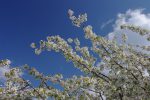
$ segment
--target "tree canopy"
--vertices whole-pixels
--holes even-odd
[[[70,78],[63,78],[63,74],[57,74],[53,76],[51,74],[45,75],[33,67],[30,67],[30,65],[25,65],[18,67],[10,68],[11,61],[7,59],[0,61],[0,67],[10,67],[9,71],[5,73],[5,78],[6,76],[5,82],[1,82],[0,93],[0,99],[8,100],[12,99],[17,100],[29,100],[35,98],[42,100],[50,99],[63,100],[124,100],[149,100],[150,96],[150,55],[149,50],[150,52],[150,46],[142,45],[133,45],[126,42],[127,38],[126,34],[122,34],[122,42],[120,43],[117,42],[116,39],[110,40],[105,37],[100,36],[93,32],[93,29],[91,25],[87,25],[83,22],[87,22],[87,14],[81,14],[78,16],[74,16],[74,12],[70,9],[68,12],[69,17],[73,25],[79,28],[82,28],[85,35],[85,39],[87,39],[91,42],[91,46],[87,46],[81,47],[80,42],[78,38],[73,39],[71,38],[65,40],[59,36],[47,36],[46,40],[40,40],[39,45],[35,43],[31,43],[31,47],[35,50],[35,54],[39,55],[40,54],[45,51],[54,51],[60,53],[64,56],[66,60],[72,62],[76,68],[80,69],[83,73],[85,74],[81,76],[75,75]],[[130,30],[139,34],[146,37],[147,41],[150,41],[150,34],[148,30],[132,25],[123,25],[119,28],[126,30]],[[29,80],[23,78],[21,73],[26,72],[35,78],[35,79],[40,81],[40,84],[38,86],[34,86]],[[59,84],[64,90],[60,90],[48,84],[49,81],[55,84]],[[99,56],[93,56],[97,54]]]

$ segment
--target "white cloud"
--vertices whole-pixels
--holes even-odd
[[[10,71],[10,67],[11,61],[7,59],[3,60],[1,60],[0,63],[0,80],[5,80],[5,73]]]
[[[5,73],[10,71],[10,70],[9,66],[2,66],[4,67],[0,67],[0,80],[5,80]]]
[[[113,39],[114,36],[116,36],[118,41],[120,42],[121,40],[120,41],[121,37],[121,34],[124,33],[128,36],[128,38],[127,42],[132,44],[145,45],[150,45],[150,44],[146,39],[146,38],[141,36],[138,34],[134,32],[132,32],[128,30],[121,30],[120,27],[121,25],[126,24],[132,25],[139,26],[145,29],[148,29],[149,31],[150,27],[150,13],[144,13],[143,10],[145,9],[140,9],[132,10],[130,9],[126,11],[127,12],[123,14],[119,13],[116,20],[114,25],[113,26],[113,32],[109,33],[108,36],[108,37],[110,40]]]
[[[6,80],[5,73],[9,72],[11,69],[14,69],[11,65],[10,67],[11,61],[7,59],[5,60],[1,60],[0,63],[1,61],[0,68],[0,79],[1,81],[5,81]],[[23,73],[17,68],[15,68],[15,74],[14,77],[19,77],[23,75]]]
[[[10,67],[8,66],[0,66],[0,87],[1,87],[5,86],[6,76],[5,78],[5,73],[10,71]]]
[[[102,24],[100,28],[102,29],[106,27],[106,26],[110,24],[115,20],[111,19],[103,23]]]

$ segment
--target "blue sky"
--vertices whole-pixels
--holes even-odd
[[[79,37],[82,43],[83,44],[87,44],[87,41],[83,40],[84,35],[81,29],[79,29],[73,26],[72,25],[67,15],[67,11],[71,8],[75,11],[75,14],[84,13],[86,12],[88,15],[88,24],[90,24],[94,27],[94,31],[98,34],[104,36],[109,32],[113,30],[112,26],[113,22],[102,29],[101,30],[101,25],[111,19],[115,20],[118,13],[125,13],[129,9],[146,8],[145,12],[150,12],[150,6],[149,8],[150,1],[146,0],[113,0],[57,0],[0,0],[0,59],[6,59],[6,58],[11,60],[13,66],[17,65],[18,66],[26,64],[35,67],[42,72],[46,74],[51,73],[49,74],[62,73],[66,77],[70,77],[75,74],[82,74],[79,70],[74,68],[72,62],[66,62],[62,55],[54,52],[43,52],[40,56],[35,55],[33,49],[30,48],[30,43],[34,42],[38,43],[42,39],[46,39],[46,36],[51,35],[59,35],[66,39],[70,37],[73,38]]]

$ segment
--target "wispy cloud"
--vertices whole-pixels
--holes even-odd
[[[107,25],[111,24],[114,20],[115,19],[111,19],[103,23],[102,24],[100,28],[102,29],[106,27]]]

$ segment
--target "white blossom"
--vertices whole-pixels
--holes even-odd
[[[150,97],[150,66],[150,55],[136,50],[131,44],[118,44],[114,41],[107,40],[107,39],[93,32],[92,26],[88,25],[82,28],[85,34],[85,38],[91,42],[91,46],[81,46],[78,37],[73,40],[70,37],[67,41],[59,36],[48,36],[46,40],[41,40],[39,43],[39,47],[35,47],[35,43],[31,43],[31,47],[35,49],[35,53],[39,55],[42,52],[46,50],[48,51],[52,50],[56,52],[60,52],[66,59],[68,61],[72,62],[74,66],[83,72],[83,76],[75,75],[70,78],[64,78],[62,74],[46,75],[37,70],[36,68],[25,65],[22,67],[15,67],[11,68],[10,66],[11,62],[8,59],[0,61],[0,67],[7,67],[11,69],[5,73],[6,81],[2,87],[0,87],[0,100],[29,100],[34,98],[43,100],[47,100],[51,98],[58,100],[102,100],[148,100]],[[69,16],[75,26],[80,27],[87,19],[87,14],[80,15],[76,18],[73,11],[69,10]],[[22,71],[26,72],[39,82],[39,85],[35,86],[28,80],[24,79],[21,75]],[[122,26],[122,28],[126,28],[132,31],[145,32],[142,28],[138,27],[130,26]],[[54,88],[50,83],[60,85],[63,89],[61,90]],[[127,38],[125,34],[122,37],[123,41],[125,42]],[[150,48],[146,46],[141,46],[137,46],[146,49]],[[142,36],[148,33],[140,33],[141,37]],[[76,45],[71,45],[72,41]]]

